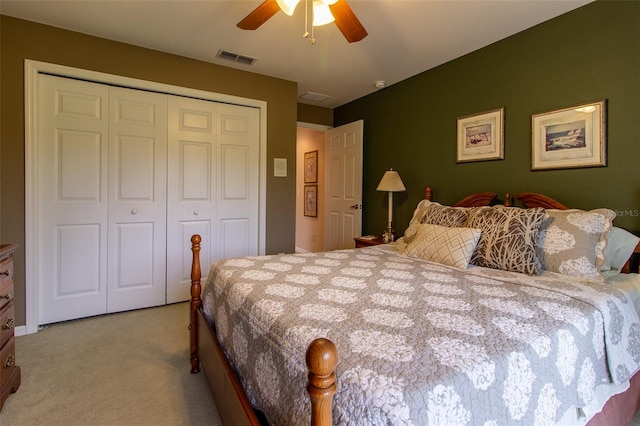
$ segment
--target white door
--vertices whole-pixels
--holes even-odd
[[[110,87],[109,131],[110,135],[109,152],[108,267],[108,313],[165,304],[166,282],[167,129],[167,95],[117,87]]]
[[[37,165],[38,169],[38,200],[37,213],[40,238],[37,242],[39,262],[39,323],[43,324],[104,313],[107,308],[107,267],[108,143],[108,86],[40,74],[38,109],[39,116]]]
[[[169,96],[168,210],[167,239],[167,303],[186,300],[190,298],[191,236],[196,233],[202,236],[200,259],[204,281],[212,263],[222,258],[258,254],[259,160],[259,109],[244,107],[174,96]]]
[[[353,238],[361,235],[362,207],[362,163],[363,141],[363,121],[359,120],[327,131],[325,135],[325,175],[326,185],[324,201],[325,207],[325,250],[331,250],[353,248],[355,244]]]

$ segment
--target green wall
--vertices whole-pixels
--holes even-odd
[[[6,16],[0,16],[0,137],[0,239],[2,243],[16,243],[20,246],[15,255],[15,292],[17,325],[25,324],[25,261],[24,256],[25,236],[24,123],[24,60],[29,59],[185,87],[267,101],[267,170],[266,253],[293,252],[295,247],[295,186],[297,83],[230,68],[43,25]],[[288,159],[288,178],[273,178],[273,161],[275,157]]]
[[[423,186],[433,187],[435,200],[451,203],[474,191],[492,191],[501,194],[527,191],[544,193],[572,207],[585,208],[608,207],[619,212],[614,224],[636,231],[640,231],[640,1],[597,1],[455,60],[335,109],[333,122],[337,126],[360,119],[364,119],[364,233],[380,233],[386,226],[387,195],[374,190],[385,170],[392,167],[398,170],[408,191],[394,197],[397,235],[403,232],[417,203],[423,196]],[[531,115],[602,99],[608,99],[608,167],[531,172]],[[505,107],[505,160],[456,164],[456,125],[458,117],[494,109]]]

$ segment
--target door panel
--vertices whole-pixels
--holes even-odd
[[[109,242],[108,283],[109,287],[108,312],[115,312],[164,304],[166,299],[166,218],[167,104],[167,95],[114,87],[110,87],[110,146],[109,169],[110,189],[108,230]]]
[[[39,304],[39,323],[44,324],[107,312],[107,240],[106,225],[107,219],[108,119],[108,86],[101,85],[46,75],[39,75],[38,125],[37,139],[38,201],[37,212],[40,241],[32,242],[38,246]]]
[[[325,250],[331,250],[353,248],[355,244],[353,238],[361,235],[362,169],[362,159],[363,121],[361,120],[328,130],[325,135],[325,175],[329,190],[325,192],[325,212],[327,219],[325,234]]]

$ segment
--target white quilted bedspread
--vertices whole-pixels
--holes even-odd
[[[555,275],[531,276],[477,267],[462,271],[396,254],[393,245],[332,252],[226,259],[213,265],[203,292],[205,314],[216,323],[218,336],[253,403],[276,425],[308,424],[310,405],[306,391],[305,351],[309,343],[316,337],[330,338],[339,349],[338,390],[334,399],[334,423],[349,425],[545,425],[555,423],[569,407],[587,405],[597,384],[626,381],[638,368],[640,360],[640,321],[631,301],[623,292],[608,284],[584,284]]]

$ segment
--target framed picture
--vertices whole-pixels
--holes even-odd
[[[606,166],[606,100],[575,106],[559,110],[538,114],[532,116],[532,170],[558,169]]]
[[[317,217],[317,185],[304,185],[304,216],[313,217]]]
[[[317,150],[313,151],[304,153],[304,183],[317,183],[318,179],[317,161],[318,157],[318,151]]]
[[[504,108],[500,108],[494,110],[458,118],[457,123],[457,163],[504,159]]]

